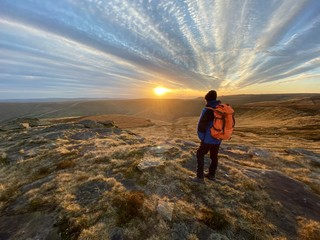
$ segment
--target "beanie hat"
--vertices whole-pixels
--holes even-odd
[[[215,90],[210,90],[205,96],[205,100],[208,102],[212,100],[216,100],[217,98],[217,94]]]

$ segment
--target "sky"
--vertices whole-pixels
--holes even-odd
[[[201,96],[211,89],[216,89],[219,95],[277,93],[320,93],[320,0],[314,0],[0,0],[0,99],[61,98],[145,98],[155,96],[152,90],[157,87],[166,88],[166,97],[188,98]]]

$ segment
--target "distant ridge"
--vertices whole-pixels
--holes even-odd
[[[120,100],[117,98],[30,98],[28,99],[0,99],[0,104],[1,102],[8,103],[24,103],[49,102],[62,102],[79,101],[83,101],[102,100]]]
[[[205,102],[203,97],[191,99],[81,99],[60,99],[62,98],[52,99],[48,98],[39,100],[33,99],[28,102],[24,102],[21,100],[0,102],[0,121],[10,120],[23,117],[52,118],[83,116],[89,116],[109,114],[114,114],[131,115],[151,119],[155,119],[167,121],[171,121],[181,117],[198,116]],[[245,106],[250,107],[256,103],[272,102],[272,104],[285,101],[289,105],[291,100],[294,102],[298,102],[304,99],[310,99],[310,102],[319,102],[320,94],[255,94],[248,95],[237,95],[221,96],[219,99],[223,102],[228,103],[237,108]]]
[[[117,100],[125,100],[123,101],[132,100],[203,100],[203,97],[189,98],[107,98],[109,97],[103,98],[88,98],[85,97],[81,98],[37,98],[15,99],[0,99],[0,103],[28,103],[47,102],[51,103],[60,102],[88,101],[96,101]],[[250,100],[255,102],[264,99],[269,100],[278,100],[282,98],[289,98],[301,96],[319,96],[320,93],[286,93],[284,94],[244,94],[226,95],[222,95],[217,98],[224,100],[231,100],[240,99],[246,101]]]

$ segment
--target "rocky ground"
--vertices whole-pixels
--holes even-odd
[[[199,143],[194,134],[195,118],[182,118],[174,123],[129,118],[118,116],[114,119],[104,117],[59,119],[61,120],[18,119],[1,125],[0,136],[0,239],[109,239],[113,240],[128,239],[209,239],[320,239],[320,160],[318,142],[289,136],[279,136],[275,138],[272,133],[257,127],[250,131],[244,126],[235,132],[233,140],[223,143],[219,156],[220,164],[216,182],[206,181],[205,186],[188,181],[188,176],[193,175],[196,167],[195,152]],[[205,164],[209,164],[208,157]]]

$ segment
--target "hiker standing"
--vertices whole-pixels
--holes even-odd
[[[214,113],[210,108],[214,108],[221,103],[217,98],[217,94],[215,90],[210,90],[205,96],[206,103],[206,107],[203,109],[198,122],[197,130],[198,136],[201,142],[196,154],[197,158],[197,174],[195,178],[190,176],[190,180],[200,183],[204,183],[204,176],[210,180],[215,181],[215,177],[216,171],[218,164],[218,152],[220,147],[221,141],[211,136],[210,130],[212,126],[214,118]],[[210,151],[210,156],[211,162],[208,173],[204,174],[204,156]]]

